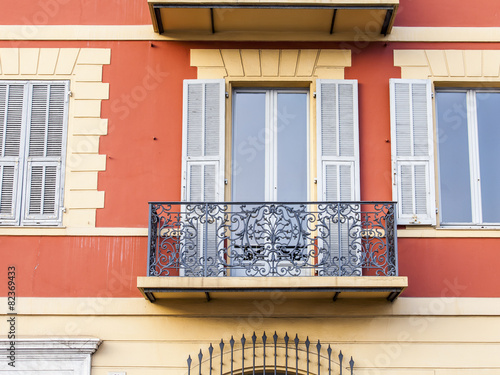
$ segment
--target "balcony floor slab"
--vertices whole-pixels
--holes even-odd
[[[362,277],[138,277],[137,285],[144,297],[152,302],[158,299],[188,299],[205,298],[209,300],[224,299],[252,299],[269,298],[272,293],[280,292],[285,294],[287,298],[300,299],[309,299],[328,298],[333,300],[349,298],[357,299],[376,298],[383,298],[394,301],[408,285],[408,278],[402,276],[394,277],[360,276]]]

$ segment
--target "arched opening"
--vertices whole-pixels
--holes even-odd
[[[265,331],[262,336],[257,336],[254,331],[252,336],[248,338],[244,335],[236,341],[233,337],[225,343],[223,339],[217,345],[211,345],[205,350],[200,349],[199,353],[193,358],[189,356],[187,360],[188,369],[187,375],[343,375],[353,375],[354,361],[352,356],[349,361],[345,360],[342,351],[322,343],[318,340],[313,342],[308,338],[301,340],[297,335],[293,338],[286,333],[281,338],[276,332],[271,336],[267,336]]]

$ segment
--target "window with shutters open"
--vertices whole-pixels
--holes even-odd
[[[500,197],[498,190],[500,183],[500,150],[498,146],[500,141],[500,93],[499,89],[445,88],[436,90],[436,114],[438,162],[438,170],[440,214],[440,225],[445,226],[500,226]]]
[[[67,95],[69,83],[65,81],[0,81],[0,225],[61,225],[65,150],[68,109]]]
[[[398,204],[398,224],[415,224],[434,225],[436,221],[435,212],[434,172],[432,110],[431,82],[427,80],[416,80],[390,79],[391,108],[391,139],[393,179],[393,198]]]
[[[317,195],[319,201],[360,201],[359,176],[359,156],[357,80],[317,80],[316,135],[317,150],[311,150],[308,145],[309,109],[308,90],[301,89],[237,88],[233,92],[231,125],[225,123],[225,80],[184,80],[183,129],[183,175],[182,197],[183,201],[198,202],[224,201],[225,179],[231,179],[233,200],[250,202],[257,201],[284,201],[288,202],[310,200],[310,185],[308,168],[311,152],[317,152]],[[360,237],[349,228],[356,213],[351,211],[345,218],[341,213],[331,221],[332,225],[331,232],[339,246],[334,247],[338,253],[331,255],[345,259],[346,274],[355,274],[359,247],[354,241]],[[225,142],[224,138],[226,126],[231,126],[233,139],[227,140],[232,146],[232,169],[228,176],[224,175]],[[216,250],[215,245],[206,247],[212,253],[202,254],[203,258],[214,256]],[[193,251],[201,253],[204,243],[191,247]],[[199,226],[198,233],[212,229]],[[301,154],[304,159],[302,164],[296,160]],[[210,238],[216,233],[214,228],[213,233],[209,232],[206,238]]]

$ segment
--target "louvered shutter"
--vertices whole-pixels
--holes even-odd
[[[65,134],[67,114],[67,99],[68,84],[64,82],[60,83],[37,83],[32,84],[30,90],[30,99],[28,115],[27,148],[26,154],[27,158],[25,178],[26,194],[26,200],[24,206],[23,222],[37,224],[42,223],[47,224],[56,223],[61,220],[63,164],[65,152]]]
[[[318,162],[318,194],[321,200],[334,201],[348,201],[359,200],[359,146],[358,125],[357,80],[317,80],[317,140]]]
[[[225,108],[225,80],[184,80],[183,120],[183,167],[182,176],[183,180],[182,193],[182,200],[190,202],[218,202],[224,200],[224,156]],[[215,275],[218,271],[217,249],[218,245],[216,229],[220,221],[219,213],[213,217],[210,212],[208,218],[200,217],[197,212],[188,221],[193,224],[192,234],[196,233],[197,243],[185,248],[203,258],[207,268],[201,272],[206,276]]]
[[[435,205],[433,142],[431,82],[427,80],[414,80],[390,79],[391,108],[391,140],[393,177],[393,199],[398,202],[398,224],[414,224],[435,225],[436,221],[434,205]]]
[[[332,202],[345,201],[359,201],[359,146],[358,123],[357,80],[317,80],[317,107],[318,195],[321,200]],[[320,245],[326,247],[331,259],[323,260],[325,267],[324,272],[328,275],[334,276],[341,275],[360,275],[360,270],[356,265],[360,262],[358,228],[355,223],[357,219],[356,212],[349,209],[345,210],[338,204],[338,210],[335,215],[326,219],[329,223],[329,238]]]
[[[12,83],[0,83],[0,224],[17,224],[19,220],[20,195],[20,185],[23,162],[23,125],[24,103],[26,96],[26,84],[14,82]]]

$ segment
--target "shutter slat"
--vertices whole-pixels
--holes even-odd
[[[24,99],[24,85],[14,84],[8,84],[6,90],[6,96],[7,96],[2,113],[4,113],[2,124],[2,132],[4,135],[2,136],[3,150],[0,150],[0,156],[7,156],[20,157],[21,145],[22,122]]]
[[[3,162],[5,163],[0,163],[0,220],[15,220],[16,212],[15,214],[15,209],[17,186],[17,176],[18,172],[15,163],[7,163]]]
[[[346,156],[353,157],[355,154],[354,123],[353,93],[353,85],[339,84],[339,139],[340,156]]]
[[[203,123],[202,119],[203,111],[203,85],[201,84],[191,84],[188,86],[187,103],[187,117],[186,121],[187,131],[187,157],[203,156]]]
[[[64,85],[50,85],[49,111],[47,131],[47,139],[46,156],[55,156],[62,157],[65,111],[65,97],[66,89]]]
[[[338,165],[331,163],[325,165],[324,179],[325,193],[321,199],[328,201],[340,201],[339,186],[338,169]]]
[[[48,89],[48,85],[35,85],[32,90],[31,107],[31,116],[29,130],[29,156],[38,156],[42,157],[46,155],[45,146],[46,148],[46,128],[48,105],[47,101]]]
[[[6,129],[5,122],[6,115],[7,99],[7,85],[5,84],[0,84],[0,156],[1,158],[4,154],[3,152],[5,147],[4,146],[5,133]]]
[[[427,98],[426,85],[422,84],[416,84],[412,85],[413,131],[413,156],[429,156],[429,135],[428,112],[431,108],[427,108]]]
[[[50,219],[54,220],[58,218],[60,175],[60,162],[33,161],[28,163],[27,192],[27,204],[25,219],[30,220],[45,220]]]
[[[218,157],[219,155],[220,121],[221,112],[220,111],[220,87],[218,83],[205,84],[205,132],[204,130],[205,137],[204,146],[205,156],[213,156]]]
[[[431,86],[430,81],[420,80],[411,80],[391,79],[390,83],[391,93],[391,123],[393,178],[393,199],[398,201],[398,224],[435,224],[435,212],[433,207],[435,203],[433,162],[433,135],[431,101]]]
[[[338,156],[337,137],[337,84],[333,83],[322,83],[320,86],[320,91],[321,95],[320,99],[319,117],[321,120],[321,129],[318,136],[321,138],[321,155],[326,156]]]

